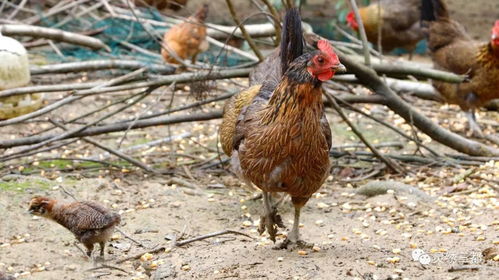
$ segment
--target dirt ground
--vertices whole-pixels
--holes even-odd
[[[174,168],[175,173],[170,176],[151,176],[133,168],[113,169],[79,166],[62,166],[56,161],[29,161],[21,165],[12,164],[3,168],[0,183],[0,271],[7,271],[21,279],[325,279],[492,279],[499,270],[499,262],[482,258],[482,251],[498,244],[499,214],[497,170],[499,163],[491,161],[474,167],[461,166],[433,167],[429,165],[406,165],[412,172],[402,177],[383,172],[375,178],[379,180],[394,180],[412,185],[411,190],[390,192],[369,198],[355,193],[358,187],[373,179],[348,182],[350,178],[357,177],[380,164],[353,158],[333,158],[333,174],[320,191],[309,202],[303,211],[301,232],[304,239],[317,245],[314,249],[288,251],[276,249],[266,235],[260,237],[256,231],[259,220],[261,201],[251,199],[258,193],[247,190],[229,171],[214,167],[200,170],[199,165],[217,161],[216,132],[219,120],[200,123],[188,123],[170,127],[173,136],[191,131],[191,137],[138,152],[146,163],[158,167]],[[52,222],[30,216],[27,212],[27,204],[33,195],[44,195],[68,201],[72,200],[63,189],[80,199],[97,201],[122,214],[121,228],[134,242],[117,232],[107,250],[105,264],[90,262],[73,244],[75,239],[67,230]],[[433,119],[459,133],[465,134],[466,120],[457,107],[413,99],[414,103]],[[381,150],[386,153],[401,153],[414,150],[416,146],[363,118],[350,114],[373,143],[400,142],[404,150],[388,147]],[[129,132],[123,146],[134,145],[169,135],[167,126]],[[358,143],[337,115],[329,112],[334,137],[333,146]],[[68,157],[89,156],[103,154],[88,145],[77,142],[60,151],[38,155],[42,157],[63,154]],[[410,133],[410,126],[381,106],[364,104],[363,108]],[[173,248],[172,239],[182,240],[227,229],[249,234],[250,238],[241,235],[229,234]],[[498,112],[479,112],[479,118],[488,131],[496,129],[493,120],[498,118]],[[86,100],[81,110],[88,110],[105,103],[113,97],[100,97]],[[287,202],[279,208],[288,230],[292,224],[291,205]],[[7,134],[19,136],[35,129],[36,123],[8,129]],[[424,265],[412,258],[414,249],[422,249],[431,259],[431,263]],[[116,133],[97,138],[106,145],[115,146],[124,133]],[[117,261],[138,255],[163,245],[167,250],[122,262]],[[175,106],[193,100],[182,90],[178,90]],[[444,152],[449,151],[421,135],[425,143]],[[139,108],[127,111],[131,116],[151,104],[146,100]],[[451,268],[459,268],[474,266],[478,270],[449,272]],[[162,100],[151,107],[151,111],[160,110],[167,102]],[[67,108],[60,113],[73,117],[73,109]],[[283,228],[277,242],[282,242],[287,231]],[[411,194],[414,190],[422,190],[427,195]],[[220,108],[219,103],[201,110]],[[172,176],[184,180],[176,183],[171,181]],[[218,82],[219,87],[228,87],[224,82]]]
[[[102,143],[116,148],[122,137],[124,148],[169,136],[190,133],[189,137],[138,151],[135,155],[156,168],[175,171],[170,175],[148,175],[125,164],[121,169],[72,164],[59,160],[39,161],[41,157],[100,157],[103,153],[80,141],[53,152],[44,153],[21,162],[14,161],[0,167],[0,269],[23,280],[46,279],[296,279],[456,279],[495,279],[499,273],[499,262],[485,258],[481,253],[488,248],[499,248],[498,160],[486,162],[479,165],[451,164],[441,167],[428,162],[420,164],[401,163],[411,172],[405,175],[381,173],[366,180],[351,180],[363,176],[366,170],[376,170],[379,164],[366,157],[347,156],[333,159],[333,174],[303,210],[301,233],[304,240],[314,243],[315,247],[302,250],[276,250],[267,235],[260,236],[257,231],[262,202],[227,170],[219,166],[204,167],[218,161],[216,134],[219,120],[129,131],[127,138],[120,132],[96,138]],[[31,216],[27,211],[29,200],[35,195],[44,195],[71,202],[70,192],[79,199],[98,201],[122,215],[120,228],[129,238],[117,232],[106,251],[106,262],[95,262],[88,259],[73,245],[75,239],[66,229],[52,222]],[[461,134],[466,135],[466,120],[458,107],[406,97],[426,115],[443,126]],[[479,25],[488,25],[489,18],[498,17],[498,4],[493,1],[457,1],[450,1],[453,11],[462,12],[464,21],[469,21],[474,33],[484,38]],[[372,143],[401,142],[402,150],[393,147],[381,148],[384,153],[412,155],[417,147],[394,133],[353,113],[349,113]],[[358,141],[335,113],[327,112],[333,131],[333,146],[358,145]],[[63,116],[70,118],[121,97],[117,94],[86,99],[76,108],[67,108],[50,115],[55,118]],[[373,180],[393,180],[410,185],[371,197],[355,194],[360,187]],[[411,126],[381,105],[363,105],[359,107],[411,134]],[[154,96],[124,112],[132,116],[147,109],[152,112],[165,109],[169,100],[157,91]],[[46,124],[31,124],[2,128],[2,139],[25,136]],[[499,112],[478,112],[480,122],[488,132],[498,131]],[[250,235],[226,234],[176,247],[173,240],[179,241],[227,229]],[[278,243],[282,241],[292,224],[292,207],[287,200],[279,209],[287,228],[280,231]],[[246,86],[247,80],[237,80],[233,83],[217,82],[211,95],[226,93],[223,89],[236,90]],[[173,107],[193,101],[186,88],[177,91]],[[419,134],[424,143],[442,153],[456,153]],[[221,108],[223,101],[192,111],[193,113]],[[338,151],[367,151],[363,148],[338,148]],[[412,259],[418,248],[424,252],[424,258]],[[162,247],[167,248],[151,254],[143,253]],[[124,164],[112,158],[115,164]]]

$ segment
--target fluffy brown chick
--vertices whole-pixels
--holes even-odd
[[[208,4],[203,4],[201,8],[193,15],[188,18],[183,22],[175,25],[164,34],[163,43],[161,54],[166,63],[180,63],[179,59],[185,60],[183,59],[191,58],[191,62],[194,64],[196,60],[196,56],[200,53],[208,49],[209,45],[206,39],[207,32],[204,23],[208,13]]]
[[[31,201],[29,207],[29,212],[35,215],[44,217],[52,220],[63,226],[73,233],[78,241],[82,243],[87,249],[87,256],[91,257],[95,242],[100,244],[100,256],[104,255],[105,242],[109,241],[116,225],[120,223],[121,219],[119,214],[112,212],[101,205],[94,202],[87,201],[67,203],[62,203],[54,199],[43,197],[34,197]]]

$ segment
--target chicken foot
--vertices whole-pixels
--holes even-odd
[[[281,216],[277,214],[277,208],[272,203],[270,195],[268,192],[263,192],[264,205],[265,211],[265,215],[261,216],[260,223],[258,230],[260,236],[266,229],[271,239],[275,244],[276,240],[277,227],[285,228],[284,227]]]
[[[287,237],[282,244],[280,244],[279,248],[282,249],[291,249],[291,250],[295,248],[312,248],[314,244],[308,243],[302,240],[300,240],[299,228],[300,220],[301,209],[303,205],[298,205],[294,204],[295,210],[295,214],[294,218],[293,227],[291,231],[289,232]]]
[[[493,135],[487,135],[483,133],[481,129],[476,120],[476,117],[474,109],[470,109],[470,110],[466,112],[466,114],[468,121],[471,134],[473,136],[478,138],[487,140],[495,144],[495,145],[499,145],[499,139],[497,136]]]

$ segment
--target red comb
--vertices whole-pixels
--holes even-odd
[[[492,33],[497,34],[499,34],[499,20],[496,20],[494,27],[492,29]]]
[[[326,40],[319,40],[317,44],[318,48],[318,49],[327,54],[331,57],[335,57],[336,55],[330,43]]]

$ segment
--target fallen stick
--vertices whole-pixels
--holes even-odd
[[[217,236],[228,234],[232,234],[241,235],[249,238],[253,240],[255,239],[249,235],[248,234],[232,230],[222,230],[224,231],[220,231],[199,236],[189,239],[175,242],[175,247],[180,247],[193,242],[202,240],[210,238]]]
[[[155,64],[133,60],[113,60],[100,60],[76,62],[65,63],[31,67],[30,69],[31,75],[52,74],[75,72],[95,71],[99,70],[118,69],[137,70],[135,69],[145,68],[150,71],[165,74],[170,74],[175,73],[176,67],[169,65],[163,65]]]
[[[118,151],[124,152],[128,152],[137,150],[151,147],[177,140],[189,137],[193,134],[189,132],[186,132],[179,135],[174,136],[156,140],[145,143],[121,149]],[[96,157],[92,157],[91,159],[95,159],[104,160],[110,157],[110,153],[106,153]]]
[[[462,83],[465,79],[465,75],[458,75],[450,72],[438,70],[430,68],[426,68],[414,65],[410,63],[373,63],[372,67],[378,74],[395,75],[405,74],[406,75],[412,75],[419,78],[428,78],[447,82],[454,83]]]
[[[393,90],[397,92],[409,92],[413,94],[417,97],[422,99],[443,102],[443,98],[434,88],[431,84],[422,82],[403,80],[391,78],[386,78],[385,81],[388,86]],[[356,84],[361,84],[363,83],[352,75],[346,74],[348,75],[338,75],[333,78],[333,81],[349,83]]]
[[[109,47],[100,40],[92,37],[56,29],[43,27],[26,25],[21,25],[8,24],[0,26],[0,31],[3,35],[12,36],[29,36],[37,38],[44,38],[56,41],[60,41],[64,42],[84,46],[96,50],[100,49],[104,49],[108,51],[111,51]]]
[[[145,120],[139,120],[130,128],[133,129],[144,128],[153,126],[164,125],[178,124],[178,123],[211,120],[221,118],[223,114],[221,110],[197,114],[189,114],[173,116],[168,116]],[[126,131],[130,125],[130,122],[124,122],[88,128],[61,139],[80,137],[97,135],[111,132]],[[4,149],[19,146],[35,144],[39,143],[58,136],[58,134],[50,134],[48,135],[41,135],[9,140],[0,141],[0,148]]]
[[[480,269],[481,267],[482,266],[466,265],[464,266],[462,266],[452,267],[448,269],[448,272],[453,272],[470,271],[476,271]]]
[[[14,118],[2,121],[0,121],[0,127],[19,123],[28,119],[45,114],[60,107],[65,104],[67,104],[79,99],[83,96],[87,96],[96,94],[122,91],[140,88],[154,87],[168,85],[174,82],[180,83],[209,80],[221,79],[239,77],[248,77],[251,68],[244,68],[242,69],[236,69],[216,71],[199,71],[195,73],[184,73],[176,75],[171,75],[151,81],[145,82],[141,82],[119,86],[108,86],[102,87],[102,86],[90,89],[78,91],[71,96],[53,103],[34,112]]]
[[[168,247],[167,246],[163,246],[150,250],[145,251],[135,255],[121,259],[116,262],[118,264],[131,260],[138,259],[143,255],[147,253],[151,254],[158,253],[162,251],[170,250],[175,247],[180,247],[187,244],[197,241],[221,235],[230,234],[242,235],[247,237],[253,240],[254,238],[244,233],[232,230],[225,230],[212,233],[181,241],[177,242],[175,237],[172,246]]]
[[[138,120],[149,119],[165,115],[193,108],[199,107],[199,106],[227,99],[233,96],[236,93],[231,93],[227,94],[212,98],[201,101],[196,102],[186,105],[170,109],[156,113],[151,114],[149,115],[141,116]],[[133,119],[135,118],[131,118],[120,122],[127,122],[135,120]]]
[[[357,128],[348,118],[334,99],[330,94],[326,92],[325,95],[328,100],[334,109],[337,111],[340,116],[348,125],[356,135],[372,152],[374,154],[383,162],[393,171],[397,173],[404,174],[406,173],[404,169],[396,163],[389,158],[380,153],[375,146],[371,145],[370,143]]]
[[[70,84],[48,85],[31,86],[9,89],[0,91],[0,98],[5,97],[43,92],[57,92],[75,90],[86,89],[98,86],[103,82],[88,82],[86,83],[74,83]]]
[[[154,173],[159,174],[159,172],[153,169],[139,161],[121,152],[108,147],[101,144],[87,137],[81,137],[82,140],[95,146],[120,158],[150,173]],[[65,126],[61,124],[54,121],[51,122],[55,125],[56,125],[64,130],[69,132],[69,129]],[[71,135],[70,133],[69,136]]]
[[[484,145],[478,142],[470,140],[449,131],[441,127],[415,109],[403,100],[388,87],[379,77],[375,71],[347,56],[342,53],[338,52],[340,59],[349,71],[353,72],[362,83],[370,88],[378,94],[386,98],[386,106],[406,120],[406,122],[410,123],[429,136],[436,141],[460,152],[476,156],[499,156],[499,149]]]
[[[92,95],[94,91],[98,91],[113,86],[111,85],[119,84],[142,75],[145,69],[142,68],[135,71],[113,79],[103,83],[91,89],[89,94],[88,91],[77,91],[72,95],[66,97],[38,110],[20,116],[5,120],[0,121],[0,127],[15,124],[20,123],[29,119],[37,117],[50,112],[66,104],[68,104],[80,99],[84,98],[84,95]],[[85,93],[87,94],[81,94],[81,92]]]

